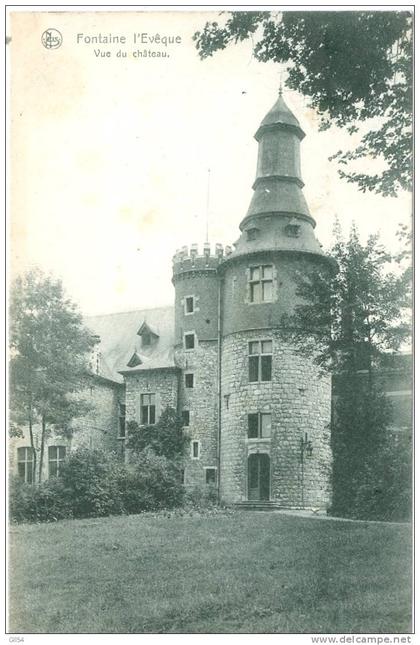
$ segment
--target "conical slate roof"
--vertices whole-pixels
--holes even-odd
[[[271,109],[266,115],[262,121],[256,134],[255,137],[258,141],[262,131],[267,127],[275,125],[283,125],[295,127],[299,130],[299,136],[302,140],[305,135],[297,119],[286,104],[281,93],[280,92],[277,100]]]

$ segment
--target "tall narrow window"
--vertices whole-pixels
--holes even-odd
[[[273,298],[273,265],[260,265],[256,266],[250,267],[250,277],[249,281],[250,289],[250,303],[268,302],[272,302]]]
[[[199,459],[200,455],[200,442],[197,440],[195,440],[191,442],[191,458],[194,459]]]
[[[186,315],[194,313],[194,296],[186,296],[184,302],[184,311]]]
[[[190,389],[194,387],[194,374],[192,373],[186,373],[185,376],[185,387]]]
[[[141,394],[141,425],[154,425],[156,421],[156,415],[155,394]]]
[[[34,467],[33,451],[31,447],[22,447],[17,449],[18,467],[18,474],[20,479],[27,483],[31,484],[33,481],[33,465]]]
[[[255,341],[249,342],[249,360],[248,364],[249,370],[249,382],[270,381],[272,380],[272,340],[265,340],[263,341]]]
[[[181,414],[182,418],[182,422],[184,427],[188,427],[190,424],[190,411],[188,410],[183,410]]]
[[[59,476],[61,467],[65,459],[66,453],[66,446],[49,446],[48,451],[48,461],[49,477]]]
[[[271,413],[252,413],[248,415],[248,438],[271,438]]]
[[[126,405],[121,403],[119,403],[119,438],[121,439],[125,439],[126,437]]]

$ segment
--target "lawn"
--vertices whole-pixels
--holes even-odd
[[[355,523],[288,516],[273,512],[238,512],[227,515],[170,517],[147,515],[64,521],[53,524],[12,526],[10,534],[9,631],[16,633],[62,632],[159,633],[244,633],[407,632],[411,631],[411,531],[409,526],[373,523]]]

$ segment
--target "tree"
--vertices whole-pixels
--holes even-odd
[[[74,304],[65,296],[61,282],[34,270],[16,279],[11,289],[10,308],[10,419],[13,433],[17,427],[24,425],[28,426],[34,461],[34,480],[36,476],[36,454],[34,439],[34,424],[41,423],[40,456],[37,480],[41,481],[46,437],[52,428],[66,436],[71,436],[73,419],[87,413],[90,408],[84,398],[76,396],[85,388],[89,376],[87,358],[97,340],[83,324],[81,315]]]
[[[317,269],[308,274],[301,273],[297,277],[297,295],[302,299],[292,316],[283,318],[284,332],[301,354],[313,356],[318,369],[334,373],[334,394],[332,440],[333,462],[333,512],[342,515],[360,514],[361,498],[368,504],[367,497],[359,494],[360,482],[373,472],[376,464],[384,464],[384,456],[390,457],[389,427],[391,418],[391,406],[383,390],[382,369],[411,333],[409,317],[411,268],[404,264],[405,254],[391,255],[385,252],[376,235],[371,235],[364,246],[360,241],[357,230],[353,227],[348,241],[344,242],[336,225],[336,239],[330,253],[335,263],[335,270]]]
[[[229,45],[252,38],[255,59],[263,62],[272,61],[286,64],[288,75],[285,85],[309,98],[310,105],[321,117],[321,130],[334,125],[344,128],[351,134],[357,133],[362,122],[367,122],[370,129],[360,136],[355,148],[348,151],[339,150],[334,156],[340,165],[339,175],[358,186],[363,192],[367,190],[394,196],[400,188],[409,190],[411,186],[412,164],[412,83],[413,78],[412,51],[412,14],[406,11],[338,11],[286,12],[228,12],[224,24],[208,21],[201,32],[196,32],[193,37],[202,60]],[[374,175],[347,169],[348,163],[361,158],[381,159],[385,168]]]

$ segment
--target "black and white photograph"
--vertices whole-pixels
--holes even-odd
[[[7,254],[7,428],[6,432],[7,586],[6,631],[11,642],[30,644],[30,635],[114,635],[116,644],[125,635],[272,635],[305,643],[411,643],[413,631],[413,351],[412,347],[413,195],[413,6],[404,6],[59,6],[6,6]]]

